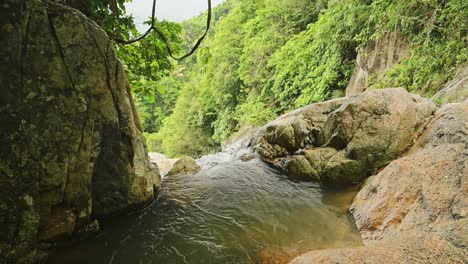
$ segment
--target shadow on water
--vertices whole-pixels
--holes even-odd
[[[348,217],[347,209],[357,189],[321,189],[316,183],[290,182],[287,178],[257,159],[246,162],[238,161],[218,162],[194,176],[172,176],[164,179],[162,189],[156,201],[145,209],[117,219],[108,220],[101,223],[102,231],[98,236],[69,247],[60,248],[51,253],[48,264],[136,263],[281,263],[303,252],[313,249],[354,246],[361,243],[359,234]]]

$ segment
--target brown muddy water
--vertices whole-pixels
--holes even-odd
[[[294,182],[288,180],[285,176],[256,159],[245,162],[238,160],[221,161],[208,162],[201,160],[203,170],[197,175],[174,176],[164,178],[160,194],[153,204],[142,210],[128,215],[109,220],[101,221],[101,232],[97,236],[70,246],[56,249],[50,255],[49,264],[98,264],[111,263],[115,264],[146,263],[162,264],[197,263],[223,264],[232,263],[283,263],[304,252],[315,249],[356,246],[361,244],[360,236],[349,216],[347,209],[357,191],[356,189],[325,189],[314,183]]]

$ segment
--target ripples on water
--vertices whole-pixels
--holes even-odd
[[[157,199],[152,205],[141,211],[114,220],[101,223],[102,231],[98,236],[66,248],[60,248],[51,254],[49,263],[83,264],[106,263],[153,263],[157,264],[200,263],[282,263],[299,254],[312,249],[360,245],[360,237],[350,220],[346,210],[356,190],[324,190],[314,183],[293,183],[276,171],[257,160],[246,162],[238,161],[222,162],[194,176],[173,176],[164,179],[162,189]]]

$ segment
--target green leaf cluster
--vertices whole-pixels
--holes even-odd
[[[145,96],[140,100],[148,106],[139,108],[145,122],[145,130],[154,133],[155,149],[171,156],[191,155],[199,156],[219,149],[224,140],[244,127],[260,126],[289,111],[308,104],[342,96],[354,69],[358,52],[370,41],[377,40],[394,31],[404,38],[410,48],[408,57],[385,73],[384,78],[378,80],[371,77],[371,85],[375,88],[402,86],[414,92],[430,96],[452,77],[457,67],[466,63],[468,54],[467,41],[468,1],[462,0],[381,0],[227,0],[214,9],[214,22],[208,37],[196,55],[177,65],[173,64],[172,73],[166,78],[171,67],[152,68],[150,72],[158,71],[162,75],[154,79],[144,77],[153,83],[141,85],[158,91],[158,97]],[[181,24],[181,31],[173,28],[168,31],[174,33],[174,43],[180,35],[180,48],[188,49],[203,30],[206,22],[203,14]],[[133,65],[145,65],[142,61],[136,60],[127,66],[134,76],[148,76],[146,70]],[[165,80],[164,93],[157,89],[160,80]]]

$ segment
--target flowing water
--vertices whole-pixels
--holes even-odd
[[[186,263],[284,263],[299,254],[312,249],[352,246],[361,245],[360,236],[350,220],[346,210],[356,192],[356,189],[322,189],[317,184],[289,181],[285,176],[256,159],[245,162],[220,155],[204,157],[199,161],[204,169],[198,175],[171,176],[164,179],[158,198],[154,203],[143,210],[121,217],[101,222],[101,233],[97,236],[68,247],[56,249],[49,258],[50,264],[91,264],[112,263],[116,264],[139,263],[171,264]]]

